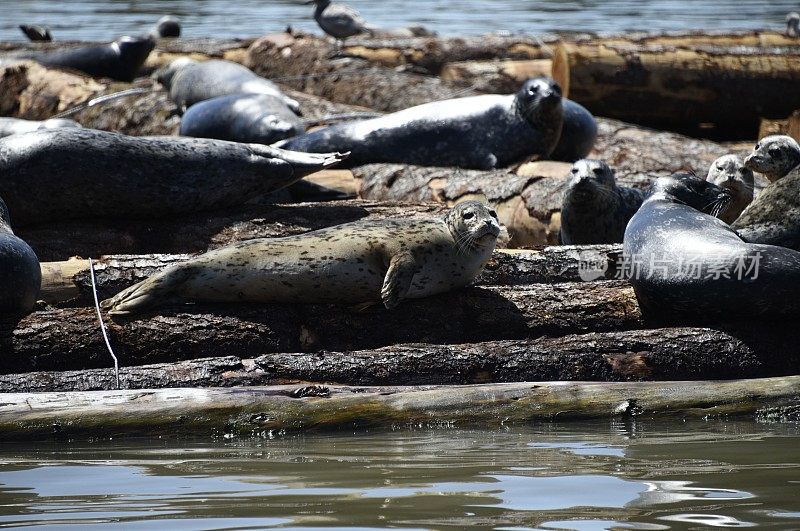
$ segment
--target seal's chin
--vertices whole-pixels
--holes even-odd
[[[763,157],[756,154],[752,154],[745,158],[744,162],[744,166],[752,171],[760,172],[764,169],[765,161]]]
[[[494,225],[491,226],[485,225],[473,234],[472,240],[482,245],[487,245],[496,240],[499,236],[501,231],[499,227]]]

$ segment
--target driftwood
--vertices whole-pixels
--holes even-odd
[[[478,91],[486,93],[515,93],[525,80],[541,76],[553,77],[561,85],[564,96],[568,96],[565,87],[568,83],[559,78],[558,74],[554,74],[552,67],[552,59],[535,59],[533,60],[501,60],[456,62],[446,64],[441,71],[441,79],[447,83],[470,86]]]
[[[369,426],[500,426],[546,420],[647,417],[706,417],[744,415],[759,418],[795,418],[800,396],[800,377],[721,381],[607,383],[531,382],[461,386],[331,387],[300,388],[296,385],[251,388],[134,390],[36,394],[12,393],[4,395],[0,410],[0,439],[65,438],[132,435],[211,435],[266,436],[272,430],[299,430]]]
[[[642,321],[632,289],[624,280],[599,282],[472,287],[425,299],[404,302],[398,309],[388,311],[379,306],[361,310],[332,305],[200,305],[163,308],[155,315],[145,315],[133,320],[105,320],[113,348],[125,366],[227,355],[254,357],[265,353],[328,350],[355,350],[411,342],[442,344],[565,335],[590,331],[618,331],[642,327]],[[108,365],[108,356],[93,308],[69,308],[34,312],[0,335],[0,372],[7,373],[37,370],[63,370],[104,367]]]
[[[757,134],[760,117],[781,118],[800,107],[800,96],[793,90],[800,79],[800,54],[795,46],[778,47],[708,46],[691,47],[658,45],[612,44],[602,41],[585,43],[562,43],[566,53],[556,54],[555,64],[563,57],[567,57],[572,99],[585,106],[595,114],[660,128],[724,138],[752,138]],[[566,67],[553,66],[560,70]]]
[[[448,385],[529,381],[610,381],[722,379],[792,375],[796,370],[799,355],[792,350],[790,334],[779,334],[783,341],[759,341],[756,337],[705,328],[665,328],[653,330],[595,333],[529,340],[508,340],[455,345],[401,344],[378,349],[349,352],[273,353],[251,358],[230,356],[120,368],[120,389],[137,389],[179,387],[221,387],[283,384],[303,382],[355,385]],[[115,370],[104,368],[72,371],[23,373],[0,375],[0,393],[105,390],[116,389]]]
[[[795,110],[787,118],[774,120],[762,119],[759,128],[758,138],[760,139],[771,135],[786,135],[790,136],[796,140],[800,139],[800,110]]]
[[[115,253],[138,254],[199,252],[234,242],[260,237],[285,236],[369,217],[393,217],[402,218],[423,215],[443,215],[446,210],[442,205],[365,201],[360,200],[286,204],[270,203],[258,197],[254,202],[237,209],[177,217],[166,220],[107,220],[66,221],[55,225],[30,226],[15,228],[17,235],[29,243],[43,262],[65,260],[72,256],[94,257]]]

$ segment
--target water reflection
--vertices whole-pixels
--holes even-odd
[[[0,526],[57,524],[83,527],[162,528],[167,518],[171,529],[336,529],[611,529],[664,529],[694,527],[741,527],[756,524],[800,526],[798,513],[800,453],[796,426],[716,422],[668,425],[616,424],[549,425],[497,432],[473,430],[410,431],[282,437],[272,440],[223,441],[197,440],[177,442],[161,440],[54,444],[34,447],[6,446],[0,449]]]

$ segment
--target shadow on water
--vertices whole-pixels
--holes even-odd
[[[48,524],[121,528],[161,528],[169,518],[169,529],[247,529],[252,528],[321,529],[605,529],[609,528],[654,529],[767,525],[784,528],[800,526],[797,500],[800,493],[800,429],[796,426],[717,421],[667,424],[623,423],[548,424],[502,431],[460,430],[370,432],[305,436],[281,436],[263,440],[109,441],[1,447],[0,459],[0,526]]]

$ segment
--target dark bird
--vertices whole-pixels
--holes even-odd
[[[332,2],[329,0],[309,0],[306,4],[315,4],[316,6],[314,17],[320,27],[324,32],[338,40],[342,41],[346,38],[364,33],[373,33],[359,13],[351,7],[345,4]]]
[[[29,25],[19,25],[19,27],[24,34],[32,41],[39,42],[48,42],[53,40],[49,28],[45,26]]]

